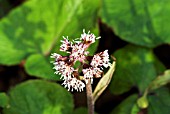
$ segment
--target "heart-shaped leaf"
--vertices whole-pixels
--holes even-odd
[[[59,80],[60,78],[60,76],[59,75],[55,75],[54,72],[53,68],[52,70],[52,65],[49,60],[42,56],[43,55],[37,54],[33,54],[35,55],[31,55],[27,60],[25,64],[26,71],[27,71],[29,75],[31,75],[43,78],[53,80],[51,79],[55,80]]]
[[[73,101],[72,96],[68,91],[58,84],[40,80],[31,80],[26,82],[25,82],[18,85],[10,90],[9,94],[9,98],[10,102],[9,103],[9,107],[3,109],[4,114],[71,114],[73,110]]]
[[[102,5],[101,16],[102,20],[110,26],[111,26],[115,33],[121,38],[126,41],[139,45],[149,47],[154,47],[161,44],[166,43],[170,43],[170,21],[166,21],[169,19],[170,6],[169,8],[170,2],[169,0],[158,1],[160,0],[109,0],[102,0]]]
[[[115,52],[114,55],[116,57],[117,61],[117,65],[115,73],[110,85],[110,89],[112,93],[117,94],[121,94],[128,91],[130,89],[135,86],[138,88],[141,93],[143,93],[147,87],[148,87],[151,82],[158,74],[161,70],[163,72],[165,68],[164,67],[156,58],[153,54],[151,49],[141,47],[132,45],[129,45]],[[157,70],[158,69],[160,70]]]
[[[68,36],[72,39],[79,37],[82,33],[83,29],[90,30],[96,34],[98,33],[98,29],[96,29],[97,15],[99,4],[98,0],[77,0],[79,1],[71,0],[67,1],[59,0],[45,0],[41,1],[37,0],[30,0],[25,2],[20,6],[11,11],[9,14],[0,21],[0,52],[4,52],[0,56],[0,64],[11,65],[17,64],[26,59],[26,71],[30,74],[34,76],[42,77],[48,79],[52,79],[50,75],[51,70],[49,70],[50,66],[52,70],[52,65],[49,65],[47,60],[50,55],[51,51],[59,52],[59,48],[61,43],[62,36]],[[94,52],[97,47],[97,43],[90,48],[90,52]],[[48,68],[45,70],[40,70],[40,65],[42,65],[41,67]],[[41,59],[32,63],[34,58],[38,59],[38,57]],[[41,60],[42,64],[36,63],[40,61]],[[37,54],[43,57],[37,56],[35,57]],[[42,66],[46,64],[48,66]]]

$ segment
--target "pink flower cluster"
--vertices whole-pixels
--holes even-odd
[[[55,71],[55,74],[60,74],[62,79],[64,80],[63,85],[69,90],[73,91],[74,89],[81,92],[85,86],[85,82],[87,85],[89,78],[90,80],[90,82],[93,83],[93,78],[96,78],[101,77],[101,76],[103,72],[102,70],[104,66],[106,68],[111,66],[111,64],[109,61],[109,59],[108,50],[98,53],[93,56],[88,56],[89,52],[87,50],[88,47],[98,39],[101,37],[97,37],[93,34],[89,32],[85,34],[85,30],[83,30],[83,34],[81,34],[81,37],[71,42],[68,38],[62,37],[65,38],[61,41],[62,43],[61,47],[60,45],[60,50],[69,54],[68,56],[63,56],[59,54],[55,53],[54,53],[50,56],[56,60],[53,62]],[[76,68],[74,68],[75,64],[78,60],[81,64]],[[79,74],[83,74],[83,76],[82,76]]]

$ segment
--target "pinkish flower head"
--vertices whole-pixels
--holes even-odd
[[[87,55],[90,53],[87,50],[88,47],[98,39],[99,39],[99,37],[95,38],[97,37],[93,34],[89,32],[86,35],[85,30],[83,30],[83,33],[80,38],[72,41],[69,41],[68,38],[63,37],[62,45],[60,46],[60,50],[69,54],[68,56],[63,56],[54,52],[51,56],[51,58],[54,58],[55,60],[53,63],[55,71],[55,74],[59,74],[64,81],[62,85],[63,85],[68,88],[69,91],[71,88],[71,91],[75,90],[79,91],[83,91],[84,86],[85,88],[85,82],[87,85],[89,78],[91,81],[89,82],[93,83],[93,78],[97,78],[101,77],[102,73],[103,73],[102,68],[103,67],[107,68],[107,67],[111,66],[111,62],[110,64],[109,59],[108,50],[106,50],[97,54],[96,54],[92,57]],[[82,64],[75,69],[75,65],[76,61],[78,61]],[[83,77],[84,78],[79,78],[82,77],[80,74],[82,71]]]
[[[93,82],[93,80],[94,72],[92,68],[85,68],[87,69],[83,69],[82,71],[84,75],[84,79],[87,85],[88,82],[88,79],[92,80],[91,81],[92,84]]]
[[[90,30],[86,35],[85,30],[83,30],[83,34],[81,34],[81,36],[82,37],[79,39],[84,41],[84,44],[91,44],[95,42],[95,40],[101,38],[99,37],[95,38],[97,37],[92,33],[90,33]]]
[[[63,37],[64,39],[62,42],[61,40],[62,44],[60,47],[60,51],[65,51],[65,52],[69,50],[70,49],[72,44],[68,39],[68,36],[67,38]]]
[[[95,55],[94,56],[90,64],[91,66],[96,67],[100,67],[104,66],[106,68],[112,65],[111,64],[109,61],[109,59],[108,50],[103,51],[105,52],[101,52]]]
[[[91,81],[91,83],[93,83],[93,79],[94,77],[97,78],[101,77],[101,74],[104,72],[99,68],[94,67],[91,67],[87,68],[82,70],[82,71],[84,75],[84,79],[87,85],[88,81],[89,78]]]
[[[54,67],[52,68],[56,70],[55,74],[59,74],[62,76],[60,77],[64,79],[63,80],[72,78],[72,73],[75,71],[73,67],[70,66],[72,65],[69,65],[66,61],[65,62],[63,58],[65,57],[60,56],[62,55],[56,54],[55,53],[50,57],[55,58],[55,62],[54,63],[53,61]]]
[[[73,77],[73,78],[65,80],[63,80],[65,81],[61,84],[65,86],[66,89],[67,87],[69,92],[71,88],[71,90],[72,92],[74,88],[76,91],[80,91],[80,92],[84,90],[82,89],[86,86],[85,85],[82,81],[77,79]]]
[[[71,58],[76,61],[79,60],[77,61],[84,62],[82,61],[86,60],[86,56],[87,56],[89,52],[85,50],[87,49],[84,48],[84,44],[80,43],[77,43],[72,46],[72,51],[70,55],[70,59]]]

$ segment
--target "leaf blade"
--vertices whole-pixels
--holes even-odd
[[[8,108],[4,108],[3,110],[4,114],[47,114],[65,114],[72,113],[73,109],[73,102],[72,95],[65,89],[61,86],[55,83],[50,82],[41,80],[29,80],[18,85],[10,90],[9,95],[10,102],[9,103],[10,106]]]
[[[94,103],[106,88],[109,84],[112,78],[114,71],[115,71],[116,63],[117,62],[113,61],[112,65],[106,74],[101,78],[96,87],[93,93]]]

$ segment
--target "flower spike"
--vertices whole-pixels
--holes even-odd
[[[56,69],[55,74],[58,74],[62,76],[60,78],[64,80],[65,81],[61,84],[66,88],[68,88],[68,91],[74,91],[72,90],[80,91],[80,92],[84,90],[85,84],[87,84],[90,78],[90,82],[92,85],[93,81],[93,78],[100,78],[103,72],[102,70],[104,66],[106,68],[111,66],[111,64],[109,61],[109,59],[108,50],[98,53],[93,56],[88,56],[89,52],[88,53],[87,48],[93,43],[95,43],[96,39],[98,39],[101,37],[96,37],[93,33],[89,33],[91,32],[85,33],[85,30],[83,30],[83,34],[81,34],[81,37],[76,39],[77,40],[69,41],[68,36],[67,37],[63,37],[63,39],[61,42],[60,50],[69,54],[68,56],[63,56],[59,54],[55,53],[51,54],[51,58],[54,58],[53,65],[54,65],[53,69]],[[78,60],[81,64],[76,68],[75,64]],[[80,75],[81,74],[83,74],[84,75],[82,79]]]

